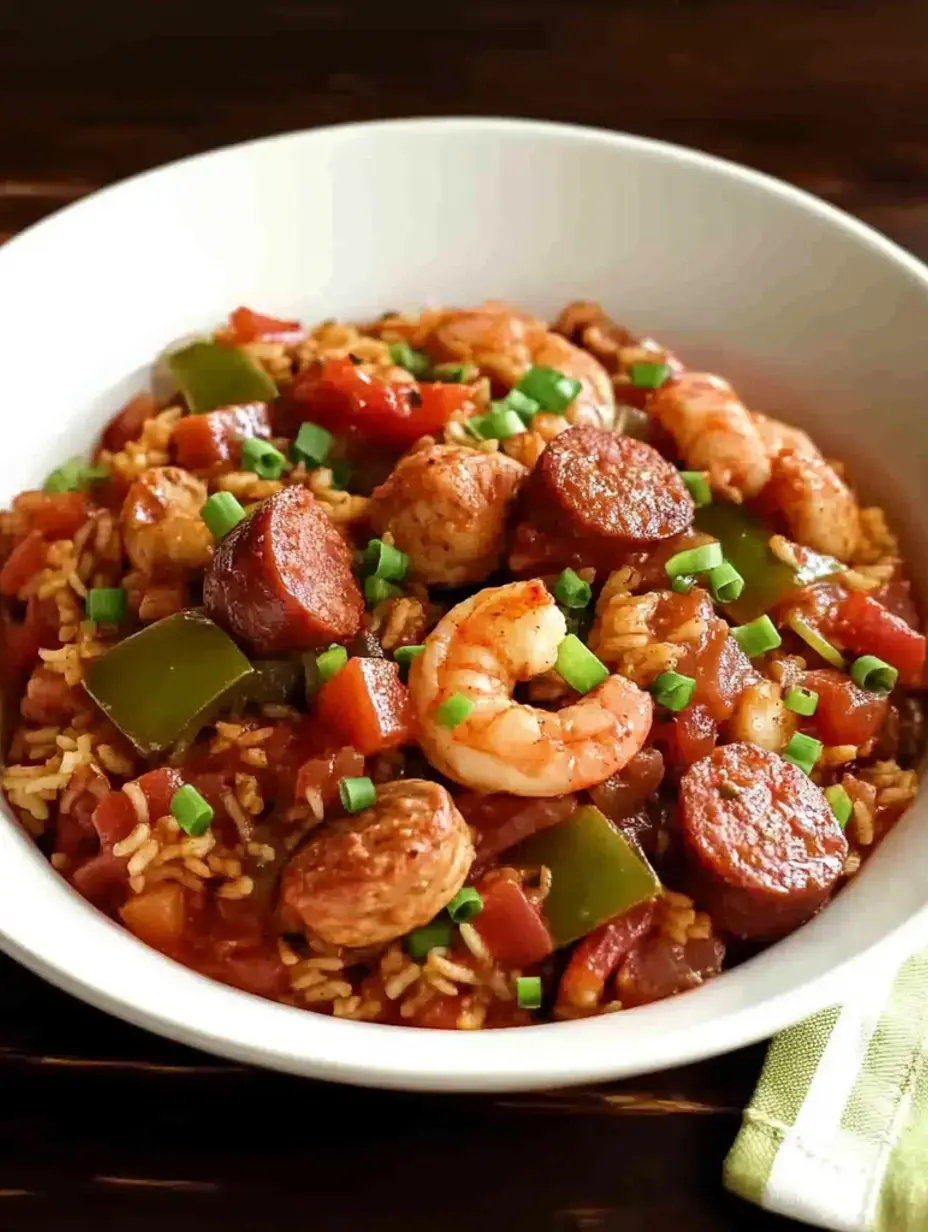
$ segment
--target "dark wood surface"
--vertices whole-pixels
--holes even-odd
[[[690,144],[782,176],[857,214],[921,255],[928,256],[928,5],[919,0],[476,0],[461,5],[376,5],[353,0],[235,2],[231,0],[0,1],[0,240],[100,186],[175,157],[272,132],[339,121],[411,114],[513,114],[597,124]],[[308,1226],[319,1229],[537,1228],[555,1231],[687,1227],[694,1232],[788,1227],[724,1195],[719,1171],[764,1054],[758,1047],[704,1065],[588,1091],[504,1098],[403,1096],[329,1087],[243,1069],[174,1046],[79,1005],[2,959],[0,966],[0,1229],[50,1229],[117,1223],[128,1230]]]

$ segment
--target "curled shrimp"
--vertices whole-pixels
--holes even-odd
[[[652,711],[651,697],[629,681],[615,674],[574,703],[554,713],[518,703],[512,699],[515,685],[552,669],[567,628],[564,617],[542,582],[536,579],[484,590],[449,611],[425,641],[425,651],[414,660],[410,675],[410,692],[420,745],[431,763],[446,776],[474,789],[540,797],[559,796],[598,784],[620,769],[642,748],[650,730]],[[457,694],[472,704],[469,714],[454,728],[443,725],[436,711]]]
[[[687,466],[692,469],[707,471],[713,489],[728,500],[738,503],[759,493],[770,477],[771,469],[768,451],[751,415],[729,384],[721,378],[710,374],[685,372],[659,389],[650,402],[650,412],[672,436]]]

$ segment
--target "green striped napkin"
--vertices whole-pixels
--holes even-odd
[[[755,1095],[744,1115],[744,1124],[725,1165],[725,1185],[735,1193],[772,1211],[838,1232],[926,1232],[928,1228],[928,949],[886,971],[867,970],[858,994],[843,1007],[826,1010],[778,1036],[771,1045]]]

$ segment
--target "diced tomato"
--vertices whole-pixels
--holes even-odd
[[[682,945],[661,934],[646,937],[635,946],[623,963],[617,978],[617,994],[623,1005],[629,1008],[663,999],[695,987],[720,973],[725,952],[723,944],[716,938],[692,939]]]
[[[72,879],[74,887],[87,899],[102,910],[110,912],[116,909],[125,898],[128,892],[128,881],[126,869],[128,857],[115,857],[111,852],[104,851],[88,860],[75,870]]]
[[[72,537],[88,518],[90,505],[86,495],[79,491],[69,491],[57,493],[48,493],[40,491],[25,491],[14,499],[13,507],[16,512],[25,516],[31,530],[39,531],[45,537],[51,539]]]
[[[173,429],[171,438],[177,464],[187,469],[205,469],[222,462],[238,462],[241,441],[250,437],[269,438],[271,434],[269,410],[266,403],[253,403],[187,416],[178,420]]]
[[[387,751],[407,743],[410,738],[411,715],[407,689],[400,681],[397,663],[388,660],[351,658],[346,665],[321,687],[317,698],[316,715],[325,727],[343,737],[346,743],[366,756]]]
[[[33,671],[21,702],[21,714],[27,721],[42,724],[62,724],[82,708],[85,700],[75,689],[68,685],[63,675],[41,665]]]
[[[424,1004],[414,1017],[414,1024],[419,1027],[443,1030],[455,1029],[461,1014],[464,1009],[464,998],[460,996],[449,996],[444,995],[433,998]]]
[[[243,345],[257,340],[278,341],[293,341],[302,336],[305,332],[298,321],[280,319],[256,312],[246,307],[239,307],[230,314],[228,329],[224,333],[225,339],[236,345]]]
[[[804,725],[826,744],[860,746],[876,736],[885,722],[889,708],[889,699],[861,690],[848,676],[836,671],[824,669],[806,673],[802,685],[818,693],[819,699],[815,714]]]
[[[476,856],[471,876],[479,876],[489,868],[499,854],[535,833],[566,820],[576,809],[578,801],[575,795],[547,798],[528,798],[499,793],[487,795],[468,791],[454,801],[465,820],[476,829]]]
[[[187,918],[185,889],[176,882],[166,881],[158,883],[131,897],[121,906],[119,913],[123,922],[134,934],[149,945],[168,954],[176,952],[183,938]]]
[[[0,571],[0,595],[15,596],[22,588],[45,564],[47,549],[45,541],[40,531],[33,529],[16,545]]]
[[[652,726],[652,741],[664,750],[669,760],[678,766],[687,767],[709,754],[715,746],[718,738],[718,728],[705,706],[694,704],[669,720],[657,722]]]
[[[296,381],[292,391],[293,401],[305,410],[305,417],[321,423],[336,432],[354,432],[371,442],[397,449],[406,448],[423,435],[438,433],[454,413],[464,406],[471,393],[467,386],[443,383],[389,383],[367,373],[348,359],[330,359],[310,369]]]
[[[577,944],[559,985],[558,999],[577,1008],[594,1008],[599,1002],[607,980],[630,951],[632,947],[650,928],[654,914],[654,903],[648,902],[639,905],[620,917],[600,926]]]
[[[594,804],[613,822],[618,823],[636,814],[647,799],[657,791],[664,774],[664,760],[659,748],[649,745],[633,757],[624,768],[589,790]]]
[[[496,961],[521,968],[539,962],[554,951],[554,943],[546,925],[519,885],[503,878],[496,878],[478,887],[483,899],[483,908],[473,921],[473,925]]]
[[[363,755],[354,748],[344,747],[324,756],[310,759],[301,765],[296,778],[295,795],[297,799],[305,800],[307,791],[315,791],[321,795],[323,802],[328,803],[336,796],[340,779],[344,777],[357,777],[363,775],[365,759]]]
[[[94,811],[93,821],[104,851],[111,851],[112,847],[130,834],[139,820],[128,794],[121,790],[110,793]],[[183,782],[179,771],[169,768],[160,768],[141,775],[136,781],[146,797],[150,817],[153,821],[169,813],[171,800]]]
[[[54,850],[76,860],[85,859],[96,854],[99,848],[99,838],[93,824],[93,813],[104,797],[110,793],[108,778],[95,765],[84,765],[74,773],[62,798],[55,828]]]
[[[113,453],[122,451],[129,442],[135,440],[141,433],[144,423],[158,413],[158,405],[151,393],[142,392],[131,399],[111,420],[102,433],[101,442],[102,447]]]
[[[921,682],[926,660],[926,638],[913,629],[900,617],[894,614],[876,600],[860,592],[854,592],[843,603],[838,615],[841,635],[846,644],[859,654],[871,654],[883,659],[899,670],[901,684],[916,685]]]

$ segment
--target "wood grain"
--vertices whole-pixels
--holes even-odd
[[[268,0],[257,6],[227,0],[47,1],[40,6],[0,0],[0,241],[97,188],[169,160],[227,143],[306,126],[408,114],[511,114],[603,125],[688,144],[783,177],[854,213],[928,258],[928,114],[924,50],[928,42],[928,6],[921,0],[470,0],[467,5],[389,6],[356,0]],[[722,1194],[719,1170],[758,1072],[764,1049],[754,1048],[695,1067],[595,1089],[488,1098],[385,1094],[307,1083],[222,1062],[148,1035],[73,1001],[0,959],[0,1228],[46,1230],[114,1223],[134,1230],[273,1227],[311,1220],[314,1229],[400,1229],[529,1228],[564,1232],[685,1226],[692,1230],[788,1228]]]

